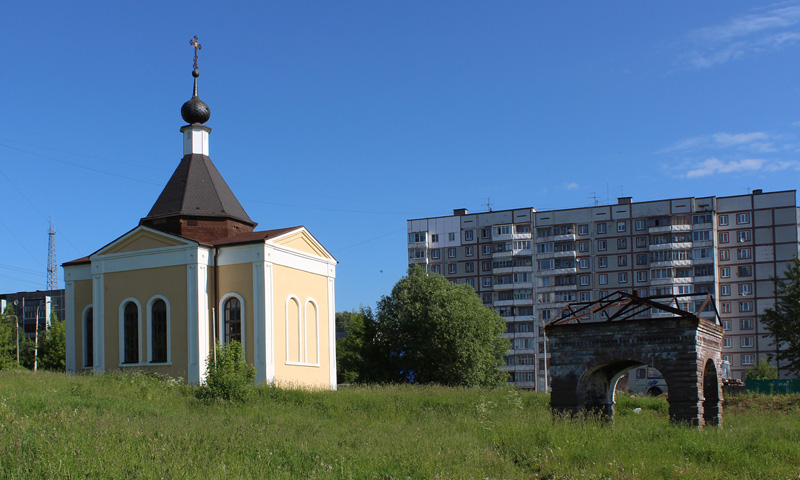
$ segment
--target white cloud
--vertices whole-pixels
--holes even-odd
[[[720,132],[709,135],[693,137],[682,140],[669,147],[663,149],[658,153],[665,153],[675,151],[699,150],[704,149],[740,148],[760,152],[770,152],[778,150],[770,140],[772,139],[770,135],[764,132],[730,133],[724,132]]]
[[[683,56],[686,61],[697,68],[707,68],[746,56],[770,50],[777,50],[800,42],[800,6],[793,5],[785,7],[773,8],[767,11],[731,19],[725,23],[696,30],[688,35],[690,49]]]
[[[716,158],[709,158],[690,168],[686,175],[687,178],[697,178],[715,174],[732,173],[747,171],[756,171],[761,169],[765,162],[763,159],[752,159],[736,160],[725,162]]]
[[[564,186],[566,190],[574,190],[579,188],[579,184],[575,182],[571,182],[564,185]]]

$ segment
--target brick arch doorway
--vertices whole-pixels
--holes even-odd
[[[722,391],[718,373],[721,360],[722,329],[711,295],[660,296],[643,298],[623,292],[615,292],[597,301],[567,305],[558,318],[544,328],[550,353],[549,372],[551,387],[551,407],[554,413],[588,411],[600,413],[613,421],[614,411],[614,387],[623,374],[641,365],[653,366],[661,372],[670,390],[668,398],[670,419],[675,422],[684,422],[697,426],[722,424]],[[677,307],[687,301],[696,301],[697,311],[707,313],[701,317]]]

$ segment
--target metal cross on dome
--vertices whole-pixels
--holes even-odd
[[[195,51],[194,56],[194,70],[198,70],[197,62],[198,58],[198,51],[202,49],[202,45],[198,42],[198,37],[195,35],[193,39],[190,40],[190,45],[193,46]]]

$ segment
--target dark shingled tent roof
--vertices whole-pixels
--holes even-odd
[[[247,214],[208,156],[200,154],[187,154],[183,158],[149,213],[144,219],[154,219],[178,216],[199,217],[231,218],[250,225],[256,225]]]

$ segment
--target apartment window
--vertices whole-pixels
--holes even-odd
[[[606,224],[604,223],[597,223],[596,228],[598,234],[605,234],[606,232]]]
[[[425,242],[426,240],[426,232],[419,232],[417,233],[410,233],[409,236],[409,243]]]
[[[529,225],[516,225],[515,227],[517,235],[518,234],[531,233],[531,230]]]
[[[624,222],[617,222],[617,232],[620,233],[625,232],[626,230],[626,223]]]
[[[751,257],[751,249],[749,248],[740,248],[742,249],[737,249],[737,257],[739,260],[746,259],[750,259]]]
[[[589,267],[589,259],[587,258],[583,258],[579,259],[579,268],[584,269],[588,269]]]
[[[589,246],[588,242],[584,241],[580,242],[578,242],[578,248],[579,252],[588,252],[589,250]]]
[[[749,229],[744,231],[738,231],[737,234],[737,241],[741,243],[750,241],[751,238]]]
[[[488,255],[491,254],[491,245],[483,245],[482,248],[482,252],[484,255]]]
[[[456,248],[452,247],[450,248],[448,248],[448,257],[451,258],[455,258],[456,256]]]
[[[743,348],[752,348],[754,344],[752,336],[743,336],[745,337],[740,337],[740,346]]]
[[[627,283],[628,281],[628,276],[627,272],[622,272],[618,273],[618,282],[621,283]]]
[[[752,354],[743,354],[741,357],[741,364],[744,365],[753,365],[754,362]]]
[[[731,325],[730,320],[722,320],[722,326],[723,330],[728,331],[732,330],[731,329]]]
[[[636,247],[641,248],[646,247],[647,245],[647,237],[637,237],[636,240]]]
[[[579,278],[579,284],[582,286],[587,286],[590,284],[589,275],[580,275]]]
[[[635,221],[635,230],[637,231],[641,231],[645,230],[646,226],[646,221],[641,219]]]
[[[751,330],[754,328],[754,324],[752,319],[740,319],[740,329],[743,330]]]
[[[712,219],[712,215],[710,214],[701,214],[697,215],[692,216],[692,223],[695,224],[702,224],[711,223]]]
[[[466,230],[464,233],[465,237],[465,241],[472,241],[474,237],[474,231],[472,230]]]
[[[711,237],[712,231],[710,230],[701,230],[699,231],[693,231],[692,234],[692,240],[695,241],[705,241],[712,240],[712,235]]]
[[[474,289],[475,287],[475,279],[473,278],[467,278],[466,280],[466,284],[467,284]]]
[[[646,282],[647,280],[647,271],[637,271],[637,282]]]
[[[465,264],[465,273],[473,273],[474,271],[474,263],[470,262],[469,262]]]
[[[490,238],[491,234],[491,229],[487,228],[485,228],[481,230],[481,237],[484,239],[486,239]]]
[[[439,239],[439,235],[437,234],[431,234],[431,242],[434,243],[438,243]]]
[[[431,250],[431,258],[434,259],[439,259],[440,257],[440,250],[438,249],[433,249],[435,250]]]
[[[606,240],[598,240],[597,243],[597,250],[599,251],[603,251],[607,250],[607,244]]]
[[[441,265],[435,265],[431,266],[431,273],[437,274],[441,274]]]
[[[554,260],[552,259],[548,259],[544,260],[539,260],[537,263],[538,270],[549,270],[554,268]]]
[[[726,261],[730,259],[730,255],[728,250],[720,250],[719,253],[719,257],[720,261]]]
[[[449,242],[450,241],[455,241],[455,234],[454,232],[450,232],[448,235]]]
[[[744,284],[739,284],[739,295],[742,296],[747,296],[752,294],[752,284],[746,283]]]
[[[730,313],[731,311],[731,304],[728,302],[723,302],[721,305],[721,309],[722,313]]]
[[[448,267],[448,271],[450,274],[454,274],[456,273],[457,265],[455,264],[449,264]]]
[[[617,240],[617,248],[618,250],[622,250],[627,248],[627,239],[625,238],[621,238]]]
[[[530,248],[531,243],[528,239],[523,241],[516,241],[515,244],[515,249],[518,250],[529,250]]]
[[[636,257],[636,265],[646,265],[647,263],[647,255],[645,254],[637,254]]]
[[[728,285],[720,285],[720,295],[721,295],[725,296],[730,295],[730,286]]]
[[[727,232],[720,232],[719,235],[719,242],[722,243],[728,243],[729,241],[729,233]]]
[[[742,301],[744,302],[739,302],[739,312],[752,312],[752,302],[750,301]]]
[[[474,247],[470,246],[466,247],[465,248],[465,256],[470,257],[474,255]]]
[[[482,262],[482,268],[481,266],[482,271],[491,271],[492,267],[491,262],[487,261],[483,261],[485,262]]]
[[[723,340],[723,347],[726,348],[731,348],[732,345],[731,338],[727,337],[726,336]]]
[[[750,222],[750,214],[748,213],[741,213],[736,215],[736,224],[738,225],[749,224]]]
[[[606,285],[608,282],[608,275],[606,274],[599,274],[598,277],[598,283],[601,285]]]
[[[503,225],[495,227],[495,231],[496,235],[509,235],[512,233],[511,229],[511,225]]]
[[[728,225],[728,215],[721,215],[718,217],[719,223],[719,225],[722,226]]]
[[[491,304],[492,302],[492,294],[490,293],[484,293],[482,296],[482,303],[485,305]]]
[[[608,266],[608,258],[603,256],[604,257],[598,257],[597,260],[597,264],[599,268],[604,268]]]
[[[485,287],[491,287],[492,285],[491,277],[484,277],[482,280],[482,286]]]
[[[732,361],[732,355],[723,355],[722,357],[723,361],[727,361],[730,365]]]
[[[622,256],[618,256],[618,266],[623,267],[623,266],[627,266],[627,256],[625,255],[620,255]]]
[[[588,225],[584,224],[578,226],[578,231],[579,235],[588,235]]]

